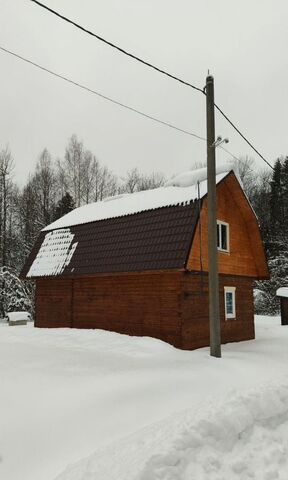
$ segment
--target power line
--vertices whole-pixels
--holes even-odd
[[[180,128],[175,125],[143,112],[137,109],[105,95],[97,91],[75,81],[63,75],[57,73],[47,68],[12,51],[0,46],[0,50],[17,58],[49,74],[61,79],[90,93],[94,94],[103,99],[111,103],[138,114],[146,118],[180,132],[204,141],[207,139],[185,129]]]
[[[29,0],[61,19],[77,28],[102,42],[111,47],[117,50],[123,54],[163,74],[168,77],[181,83],[193,89],[202,93],[206,94],[205,90],[198,87],[158,67],[135,55],[129,52],[115,44],[105,39],[99,35],[84,27],[65,16],[54,10],[42,3],[37,0]],[[271,164],[253,145],[247,138],[215,102],[214,106],[242,138],[253,150],[270,168],[274,170],[274,168]]]
[[[54,10],[42,3],[37,0],[29,0],[41,7],[65,21],[71,24],[77,28],[90,35],[98,39],[98,40],[115,49],[127,56],[167,76],[189,87],[202,93],[204,93],[202,89],[172,74],[171,74],[164,70],[133,54],[111,42],[107,40],[70,19]]]
[[[112,98],[75,81],[61,74],[59,74],[37,63],[1,46],[0,45],[0,50],[37,68],[68,83],[73,85],[97,96],[111,103],[133,112],[143,117],[151,120],[157,123],[168,127],[172,129],[180,132],[203,141],[207,142],[206,138],[187,130],[179,127],[175,125],[143,112],[137,109]],[[239,158],[237,157],[227,149],[220,145],[219,148],[226,152],[233,158],[239,162]]]
[[[227,149],[221,145],[215,147],[218,148],[219,148],[224,151],[231,156],[234,160],[239,161],[240,161],[240,159]]]
[[[274,168],[271,164],[252,144],[241,132],[236,126],[222,110],[215,102],[214,105],[215,107],[220,113],[236,131],[245,141],[261,159],[273,170],[274,170]]]

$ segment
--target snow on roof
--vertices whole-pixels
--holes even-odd
[[[66,265],[69,265],[71,259],[77,246],[77,242],[72,244],[74,236],[68,227],[47,233],[43,242],[27,274],[27,277],[51,275],[57,275],[63,272]]]
[[[163,185],[166,187],[170,186],[179,187],[186,188],[184,187],[195,186],[199,182],[204,182],[207,178],[207,169],[208,168],[204,167],[199,169],[183,172],[173,177]],[[230,165],[225,164],[217,167],[217,174],[226,173],[232,169]]]
[[[199,183],[200,199],[207,194],[207,171],[205,167],[201,169],[185,172],[173,178],[162,187],[156,189],[137,192],[130,194],[123,194],[107,198],[102,201],[85,205],[74,210],[44,228],[43,231],[47,231],[95,221],[124,216],[142,212],[148,210],[188,203],[198,198],[198,181]],[[217,168],[216,184],[218,184],[232,169],[230,164],[230,169],[227,165]]]
[[[276,296],[284,297],[288,298],[288,287],[283,287],[279,288],[276,292]]]

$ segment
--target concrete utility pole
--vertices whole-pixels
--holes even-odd
[[[208,250],[209,272],[209,312],[210,334],[210,355],[216,357],[221,357],[221,338],[220,325],[219,302],[218,256],[217,245],[217,226],[216,203],[216,176],[215,153],[215,130],[214,107],[214,76],[208,75],[206,79],[206,105],[207,127],[207,169],[208,191]]]

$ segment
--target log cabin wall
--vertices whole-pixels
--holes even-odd
[[[38,279],[36,295],[36,327],[44,327],[97,328],[132,335],[156,337],[177,347],[189,350],[209,345],[208,276],[181,272],[174,273],[134,274],[112,275],[70,279]],[[228,276],[220,275],[220,306],[222,343],[252,339],[254,334],[252,280],[244,277]],[[236,286],[236,320],[225,320],[224,301],[224,286]]]
[[[35,326],[48,328],[51,327],[72,327],[72,279],[53,278],[53,279],[46,278],[36,279],[36,313]]]
[[[181,341],[180,290],[180,273],[136,274],[105,276],[78,279],[74,279],[74,304],[73,327],[80,328],[98,328],[131,335],[150,336],[158,338],[180,347]]]
[[[124,334],[155,337],[181,348],[181,272],[172,273],[140,273],[76,278],[72,280],[47,278],[37,280],[36,307],[36,326],[43,327],[99,328]]]
[[[252,279],[245,277],[229,276],[219,275],[219,282],[220,315],[221,325],[221,342],[225,343],[237,341],[255,339],[254,322],[254,313],[253,298]],[[209,309],[208,286],[208,275],[204,274],[186,274],[184,273],[182,277],[182,348],[191,350],[209,345]],[[225,315],[224,286],[229,287],[236,287],[235,293],[236,307],[236,319],[226,320]]]

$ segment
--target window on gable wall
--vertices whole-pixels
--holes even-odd
[[[218,250],[226,252],[230,251],[229,250],[229,225],[228,223],[217,220],[217,246]]]
[[[225,309],[225,316],[226,320],[229,319],[235,319],[236,317],[236,309],[235,294],[236,288],[234,287],[224,287],[224,291]]]

